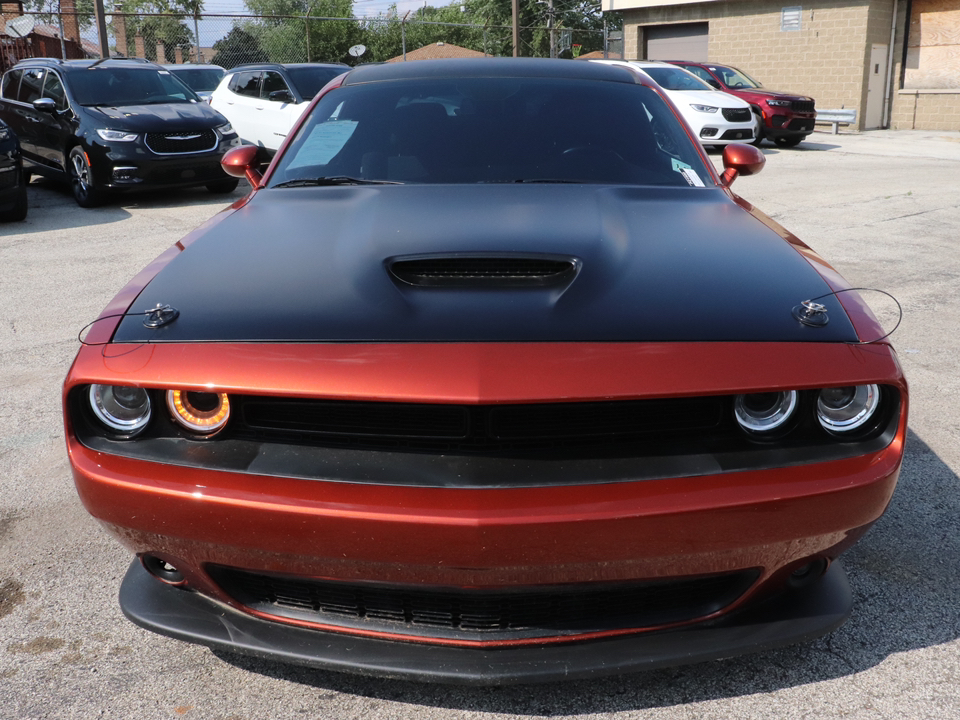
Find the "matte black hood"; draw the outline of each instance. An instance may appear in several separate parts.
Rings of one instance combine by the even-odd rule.
[[[116,130],[126,130],[137,133],[154,132],[184,132],[196,130],[204,130],[220,126],[228,122],[221,114],[205,103],[184,102],[113,107],[105,106],[86,106],[82,108],[98,126]]]
[[[802,326],[790,313],[800,302],[830,292],[822,278],[794,248],[718,189],[618,187],[573,185],[408,185],[267,189],[212,228],[165,267],[134,302],[131,313],[168,303],[180,311],[179,319],[159,329],[144,328],[143,317],[129,316],[119,324],[116,341],[856,341],[854,329],[834,296],[820,301],[828,307],[830,323],[821,329]],[[385,266],[391,257],[439,253],[546,253],[580,259],[580,274],[565,287],[412,287],[394,279]]]

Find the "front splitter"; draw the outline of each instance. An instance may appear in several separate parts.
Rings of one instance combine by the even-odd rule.
[[[197,593],[170,586],[152,577],[136,559],[131,565],[120,588],[120,606],[128,618],[139,626],[160,634],[230,652],[323,669],[428,682],[475,685],[506,685],[597,677],[726,658],[810,640],[835,629],[845,621],[852,609],[852,595],[842,566],[836,560],[819,582],[718,620],[669,631],[649,632],[581,642],[487,649],[465,648],[383,640],[313,630],[255,618]]]

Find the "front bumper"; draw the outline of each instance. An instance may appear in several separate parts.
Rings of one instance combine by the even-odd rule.
[[[128,619],[153,632],[220,650],[306,666],[378,676],[467,685],[505,685],[589,678],[725,658],[810,640],[835,629],[846,620],[852,605],[852,596],[842,567],[835,561],[819,582],[718,620],[676,630],[561,644],[485,649],[406,643],[338,634],[276,623],[253,617],[204,596],[163,583],[150,576],[138,561],[133,561],[120,588],[120,604]]]
[[[802,115],[788,115],[776,114],[766,118],[764,132],[768,138],[789,137],[805,137],[814,131],[816,114]]]
[[[235,134],[227,137],[220,137],[216,147],[204,152],[162,155],[152,152],[140,139],[130,143],[113,143],[106,145],[98,141],[86,152],[96,185],[114,191],[200,186],[230,179],[221,167],[220,162],[225,152],[241,143]]]

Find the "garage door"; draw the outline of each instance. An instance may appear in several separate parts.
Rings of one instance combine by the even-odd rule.
[[[645,48],[645,58],[655,60],[686,60],[704,62],[708,60],[707,54],[708,46],[708,22],[650,26],[643,26],[643,33]]]

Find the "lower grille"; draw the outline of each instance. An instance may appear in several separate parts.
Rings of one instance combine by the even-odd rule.
[[[205,152],[215,149],[219,142],[215,131],[211,129],[186,132],[166,133],[147,133],[145,140],[147,147],[156,154],[185,154]]]
[[[626,584],[572,585],[487,590],[345,583],[259,574],[218,566],[207,568],[213,578],[228,595],[251,609],[280,618],[358,629],[406,634],[419,637],[496,640],[567,636],[621,629],[646,628],[697,619],[719,611],[739,598],[759,576],[756,570],[696,578],[661,580]]]
[[[753,129],[748,130],[726,130],[720,138],[724,140],[745,140],[754,138]]]
[[[494,452],[517,449],[532,450],[572,446],[583,448],[653,439],[682,439],[719,427],[725,412],[725,398],[715,397],[630,401],[478,406],[298,400],[236,396],[233,400],[235,417],[232,433],[237,437],[251,440],[423,451]]]
[[[182,183],[202,183],[229,179],[223,171],[219,163],[197,164],[187,168],[181,167],[170,168],[158,167],[150,172],[146,179],[147,183],[176,185]]]
[[[722,111],[723,117],[730,122],[747,122],[751,120],[753,113],[749,108],[723,108]]]

